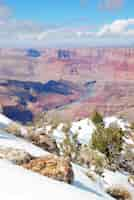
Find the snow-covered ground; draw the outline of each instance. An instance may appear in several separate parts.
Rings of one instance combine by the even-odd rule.
[[[94,188],[87,187],[76,181],[76,185],[78,185],[78,187],[74,185],[74,186],[69,185],[65,183],[59,182],[40,175],[24,169],[20,167],[13,165],[6,161],[0,161],[0,175],[1,179],[0,184],[0,196],[1,200],[40,200],[44,199],[55,200],[69,200],[75,200],[73,199],[82,200],[90,200],[88,199],[97,200],[112,200],[112,198],[108,196],[105,196]]]
[[[29,142],[28,142],[23,139],[18,138],[14,136],[14,138],[12,135],[5,133],[0,131],[0,146],[9,147],[10,147],[26,151],[27,152],[33,156],[36,157],[43,156],[47,154],[49,153],[47,152],[46,152],[40,148],[34,145]],[[3,133],[5,134],[3,136],[2,132]]]
[[[0,125],[2,126],[6,126],[8,125],[13,121],[11,120],[2,114],[0,112]]]
[[[105,180],[107,184],[106,187],[110,186],[108,187],[113,186],[122,187],[126,189],[130,192],[133,197],[134,200],[134,187],[131,186],[128,182],[128,176],[124,174],[117,171],[115,172],[110,171],[106,170],[105,171],[104,176],[104,180]]]
[[[65,199],[74,200],[74,199],[81,200],[110,200],[114,199],[107,194],[104,189],[110,186],[117,185],[123,186],[129,190],[134,198],[134,189],[128,184],[127,176],[118,172],[114,173],[106,170],[104,175],[104,179],[99,176],[96,182],[94,182],[86,176],[86,169],[83,168],[77,165],[73,164],[73,169],[75,177],[74,182],[71,186],[65,183],[62,183],[40,175],[31,171],[26,170],[21,167],[14,165],[9,162],[5,160],[0,160],[0,200],[42,200],[43,198],[51,200],[67,200]],[[12,135],[7,133],[3,131],[0,131],[0,146],[7,147],[11,147],[24,150],[32,155],[36,157],[41,156],[48,154],[49,153],[25,140]],[[72,133],[79,132],[79,140],[84,143],[88,143],[95,128],[95,127],[89,118],[78,122],[74,122],[71,129]],[[61,130],[62,126],[61,125],[55,130],[54,134],[56,138],[61,139],[63,138],[63,134]],[[7,126],[12,121],[0,114],[0,124]]]
[[[48,153],[40,148],[24,140],[11,135],[5,132],[1,132],[0,139],[0,146],[6,147],[10,147],[24,150],[32,155],[36,157],[47,155]],[[92,186],[89,181],[88,183],[89,180],[85,174],[84,171],[80,170],[83,169],[75,165],[73,165],[73,169],[75,174],[75,179],[74,183],[72,187],[72,191],[71,192],[76,190],[76,192],[73,192],[77,194],[77,189],[78,190],[80,190],[78,193],[83,193],[83,195],[84,195],[86,192],[89,197],[89,193],[91,195],[92,199],[96,199],[100,200],[103,198],[98,198],[102,196],[105,200],[105,196],[108,196],[103,192],[98,192],[96,188],[95,190],[93,183]],[[18,181],[20,186],[20,184],[21,178],[19,181],[19,177],[22,176],[25,176],[25,174],[21,168],[21,171],[16,166],[10,166],[12,165],[8,162],[3,162],[1,159],[0,161],[0,173],[1,181],[6,180],[4,179],[8,180],[12,175],[10,174],[14,174],[14,178],[12,178],[12,184],[15,188],[18,187],[18,186],[14,185]],[[32,176],[28,175],[30,172],[28,171],[26,175],[26,177],[28,176],[31,182],[32,182],[34,175],[34,173],[32,173]],[[4,175],[3,169],[4,171],[9,170],[5,177],[3,176],[2,178],[1,173]],[[19,170],[20,176],[18,175],[15,179],[15,168],[17,171],[17,175]],[[33,185],[29,185],[29,190],[33,190]],[[68,185],[63,183],[60,185],[64,185],[65,189],[67,187],[68,189]],[[27,179],[23,181],[22,184],[23,184],[28,181],[27,180]],[[59,183],[54,181],[53,185]],[[65,190],[65,194],[70,191],[66,190],[68,191]],[[44,179],[44,188],[45,186],[45,180],[47,179]],[[61,192],[62,194],[62,191],[59,191],[59,197]],[[41,186],[42,190],[42,196],[43,194],[43,189]],[[55,198],[49,197],[50,199],[54,199]],[[28,191],[27,190],[23,192],[25,193],[24,194]],[[47,183],[48,186],[49,182],[49,180]],[[38,192],[40,193],[41,188]],[[2,167],[4,164],[4,169]],[[41,183],[39,182],[39,187]],[[10,191],[6,193],[9,193],[10,195]],[[0,191],[0,195],[1,197],[1,193]],[[84,200],[84,196],[83,196],[83,200]],[[108,198],[106,199],[110,199],[112,198]],[[7,199],[3,199],[1,200],[5,200]],[[9,178],[6,177],[10,176],[9,177]],[[37,181],[36,185],[38,183]],[[60,186],[59,186],[60,188],[62,187]],[[86,197],[85,200],[87,199]],[[13,172],[12,170],[13,168]]]

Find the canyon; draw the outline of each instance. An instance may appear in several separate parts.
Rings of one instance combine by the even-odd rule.
[[[133,111],[134,105],[133,101],[134,95],[134,89],[133,85],[134,75],[134,48],[81,48],[57,49],[51,48],[47,49],[12,49],[0,48],[0,104],[3,111],[7,116],[25,123],[33,120],[34,116],[43,111],[52,114],[56,112],[64,117],[67,117],[71,119],[79,119],[83,117],[89,116],[91,112],[95,109],[99,110],[106,115],[113,114],[126,115],[129,109],[130,116],[130,120],[134,121]]]

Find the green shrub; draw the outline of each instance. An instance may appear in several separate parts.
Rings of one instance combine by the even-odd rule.
[[[91,143],[92,148],[95,149],[96,149],[102,153],[104,153],[109,160],[110,161],[115,160],[113,159],[117,158],[121,151],[123,146],[123,141],[124,131],[121,129],[117,127],[113,126],[106,128],[105,129],[102,125],[98,125],[92,136]]]
[[[99,112],[95,111],[94,111],[91,118],[94,124],[96,125],[100,124],[104,126],[103,117]]]
[[[134,122],[132,122],[130,126],[131,129],[134,130]]]

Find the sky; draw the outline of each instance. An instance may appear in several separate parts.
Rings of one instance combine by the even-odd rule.
[[[100,46],[123,46],[130,45],[130,46],[134,44],[134,1],[132,0],[0,0],[0,46],[11,47],[27,47],[31,46],[46,47],[77,47]]]

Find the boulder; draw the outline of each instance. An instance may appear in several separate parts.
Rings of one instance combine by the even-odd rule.
[[[134,175],[130,175],[128,178],[128,182],[134,187]]]
[[[132,197],[128,190],[125,188],[115,186],[114,188],[114,186],[112,187],[107,189],[107,193],[111,195],[113,197],[118,200],[132,200]]]
[[[58,153],[58,149],[56,143],[52,137],[44,133],[35,134],[37,133],[33,134],[32,133],[30,140],[32,140],[33,144],[34,144],[44,149],[45,150],[46,150],[51,153]]]
[[[9,147],[0,147],[0,159],[6,159],[14,163],[14,164],[21,165],[28,162],[32,159],[34,158],[28,153],[22,150]]]
[[[48,156],[47,156],[36,159],[31,160],[29,163],[22,165],[25,168],[41,174],[41,175],[45,176],[61,181],[71,184],[73,180],[74,175],[73,174],[72,166],[69,160],[67,160],[61,157],[58,157],[54,155],[50,155]]]
[[[130,174],[134,174],[134,152],[129,149],[130,150],[123,152],[125,153],[121,155],[119,160],[118,161],[120,170],[121,169],[122,169]]]

